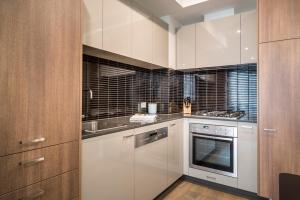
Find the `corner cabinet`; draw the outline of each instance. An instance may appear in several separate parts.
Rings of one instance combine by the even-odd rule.
[[[133,135],[134,130],[129,130],[123,132],[115,133],[84,140],[82,146],[82,200],[98,200],[102,199],[117,200],[130,200],[134,199],[134,133]]]
[[[209,21],[204,22],[196,24],[196,66],[197,68],[217,66],[234,65],[240,63],[240,35],[241,31],[240,20],[240,15],[235,15],[233,16],[225,17],[220,19]]]
[[[168,143],[168,172],[168,187],[172,184],[177,180],[183,175],[183,120],[182,119],[173,121],[169,124]]]
[[[102,28],[102,18],[103,12],[102,14],[103,8],[103,1],[101,0],[83,0],[82,16],[83,18],[82,22],[83,26],[83,44],[89,46],[100,49],[102,49],[102,35],[103,37]]]
[[[257,61],[257,56],[258,52],[257,51],[258,47],[257,32],[257,15],[256,11],[249,11],[251,12],[246,12],[241,14],[241,64],[252,63],[256,63]]]
[[[103,49],[111,52],[125,56],[132,57],[131,47],[132,49],[131,40],[131,12],[130,1],[128,0],[120,1],[122,0],[103,0]]]
[[[196,26],[197,25],[194,24],[190,25],[184,26],[177,30],[176,36],[177,42],[177,48],[176,46],[177,52],[177,69],[191,69],[196,67]]]

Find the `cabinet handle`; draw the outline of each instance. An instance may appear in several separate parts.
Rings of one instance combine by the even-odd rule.
[[[89,92],[90,96],[89,97],[91,101],[93,98],[93,93],[92,89],[89,89]]]
[[[130,138],[134,136],[132,133],[131,135],[123,136],[123,140],[124,139]]]
[[[253,126],[250,126],[242,125],[241,128],[249,129],[253,129]]]
[[[26,161],[22,161],[18,164],[21,166],[26,166],[24,167],[34,165],[40,163],[44,161],[46,159],[43,157],[42,157],[35,159]]]
[[[28,141],[20,141],[20,144],[23,145],[32,145],[44,142],[46,139],[43,137],[35,139]]]
[[[22,197],[17,200],[33,200],[38,198],[44,195],[45,193],[45,191],[41,189],[38,190],[34,193],[31,195],[26,197]]]
[[[207,176],[207,179],[216,180],[216,178],[215,177]]]
[[[173,124],[169,125],[172,127],[176,125],[175,123]]]
[[[275,129],[264,129],[265,132],[269,135],[274,135],[276,131],[277,133],[277,130]]]

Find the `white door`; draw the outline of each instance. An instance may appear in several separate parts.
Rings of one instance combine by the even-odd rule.
[[[133,129],[128,131],[120,132],[89,139],[83,140],[82,149],[82,200],[132,200],[134,197],[134,145]]]
[[[168,139],[168,185],[172,184],[183,175],[183,124],[181,120],[175,120],[177,121],[172,121],[169,126]]]

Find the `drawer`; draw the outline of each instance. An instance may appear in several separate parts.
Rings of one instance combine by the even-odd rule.
[[[79,164],[78,155],[78,140],[73,142],[67,143],[36,150],[21,153],[3,157],[0,157],[0,195],[41,181],[58,175],[71,170],[78,168],[78,162]]]
[[[79,186],[78,182],[79,178],[78,174],[78,170],[73,170],[75,171],[68,172],[61,175],[43,181],[24,188],[4,195],[0,196],[0,200],[21,200],[25,199],[46,200],[70,200],[74,199],[78,196]]]

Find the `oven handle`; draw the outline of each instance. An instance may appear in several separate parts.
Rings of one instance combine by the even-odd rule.
[[[232,141],[235,139],[231,138],[217,137],[211,136],[201,135],[195,134],[193,134],[191,135],[199,138],[201,138],[216,139],[228,141]]]

